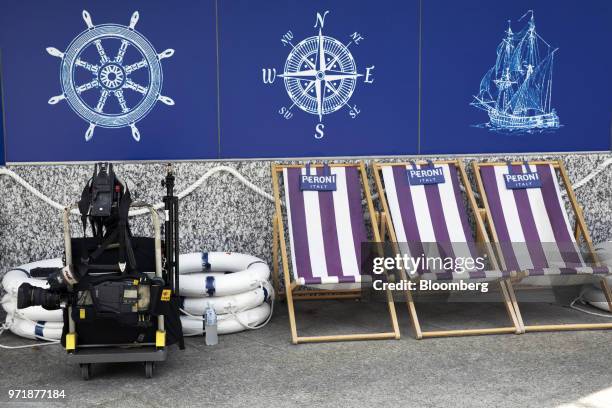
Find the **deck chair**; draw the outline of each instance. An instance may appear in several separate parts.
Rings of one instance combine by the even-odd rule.
[[[518,272],[521,284],[537,286],[573,285],[591,282],[600,282],[609,306],[612,306],[612,294],[605,278],[610,272],[609,268],[600,265],[580,208],[575,196],[565,168],[562,161],[506,162],[474,163],[473,166],[487,221],[497,254],[503,269]],[[612,328],[612,323],[524,325],[526,331],[544,331]],[[511,189],[506,184],[505,175],[510,174],[536,173],[540,183],[529,188]],[[559,175],[573,213],[576,224],[572,230],[562,195]],[[522,317],[511,282],[506,282],[518,317],[522,322]],[[583,241],[581,248],[580,237]]]
[[[361,268],[361,244],[368,241],[361,200],[363,192],[372,224],[374,240],[378,242],[378,227],[364,166],[363,162],[352,164],[331,164],[328,171],[336,175],[337,191],[301,191],[299,182],[300,176],[307,173],[303,165],[271,165],[276,209],[273,220],[273,260],[274,266],[273,275],[278,291],[278,251],[280,246],[284,284],[284,294],[288,307],[291,336],[293,344],[311,342],[386,339],[396,339],[400,337],[396,314],[391,293],[387,293],[387,301],[392,330],[388,332],[313,336],[298,336],[293,300],[354,298],[360,296]],[[323,165],[308,165],[311,175],[322,174]],[[291,252],[288,253],[283,220],[285,216],[289,227],[288,232]],[[305,290],[304,286],[317,286],[319,290]],[[284,184],[281,189],[280,178]]]
[[[470,188],[465,188],[466,202],[460,188],[470,186],[463,165],[459,160],[411,163],[373,163],[375,180],[382,205],[381,224],[386,227],[386,231],[381,231],[382,236],[388,235],[395,252],[408,253],[413,257],[418,257],[423,250],[424,245],[441,247],[439,254],[444,253],[448,256],[470,256],[474,257],[485,254],[492,263],[487,269],[458,272],[440,270],[434,271],[420,269],[418,274],[409,277],[406,271],[400,271],[402,278],[415,280],[424,279],[440,281],[456,281],[460,280],[499,283],[499,288],[511,325],[503,327],[424,331],[421,326],[411,291],[405,290],[406,299],[409,313],[416,338],[509,333],[521,333],[522,329],[514,311],[504,280],[509,279],[498,267],[484,227],[481,215],[476,209],[475,199]],[[443,170],[444,182],[438,184],[418,185],[410,185],[406,170],[412,166],[422,169],[433,166]],[[476,229],[474,234],[468,218],[467,208],[472,209]]]

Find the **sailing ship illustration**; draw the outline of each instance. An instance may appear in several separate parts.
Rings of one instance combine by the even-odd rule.
[[[487,111],[490,122],[485,126],[502,131],[536,132],[555,129],[560,127],[559,117],[552,105],[552,79],[554,55],[558,48],[553,49],[536,31],[533,9],[529,10],[517,21],[521,21],[529,16],[528,24],[521,31],[513,33],[509,20],[505,38],[498,46],[495,65],[488,70],[481,80],[478,95],[475,95],[471,105]]]

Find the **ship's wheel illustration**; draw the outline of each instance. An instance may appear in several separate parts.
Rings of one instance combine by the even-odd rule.
[[[293,115],[292,109],[296,106],[306,112],[317,116],[319,121],[315,128],[317,138],[322,138],[324,133],[323,116],[335,112],[346,106],[349,110],[350,117],[355,119],[360,112],[356,105],[350,106],[349,101],[355,90],[359,78],[363,76],[363,82],[370,84],[374,82],[373,75],[374,66],[368,67],[364,74],[358,73],[356,62],[348,48],[353,44],[358,45],[365,38],[356,32],[350,35],[350,40],[346,45],[334,38],[323,34],[323,30],[325,18],[329,11],[318,13],[314,28],[319,28],[318,35],[309,37],[294,45],[293,41],[293,34],[290,30],[282,36],[281,42],[292,47],[284,66],[283,72],[278,74],[275,68],[263,68],[263,83],[272,84],[277,76],[283,78],[286,90],[293,104],[288,107],[282,106],[278,113],[286,119],[291,119]]]
[[[128,26],[113,24],[94,25],[88,11],[83,11],[82,16],[88,28],[72,41],[64,53],[53,47],[46,48],[49,54],[62,59],[60,74],[62,93],[49,99],[49,104],[56,104],[65,99],[69,105],[81,118],[90,124],[84,136],[87,141],[93,137],[95,127],[113,128],[130,127],[133,137],[136,141],[140,141],[140,133],[135,124],[147,115],[158,101],[170,106],[174,105],[174,100],[161,94],[163,79],[161,60],[170,57],[174,54],[174,49],[168,49],[158,54],[153,46],[135,27],[139,19],[139,12],[134,12]]]

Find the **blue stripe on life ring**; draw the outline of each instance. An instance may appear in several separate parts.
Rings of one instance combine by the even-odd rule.
[[[202,255],[202,271],[206,271],[210,270],[211,266],[208,259],[208,254],[207,252],[203,252]]]
[[[38,321],[35,326],[35,333],[34,333],[36,337],[44,337],[44,333],[43,333],[45,322],[43,321]]]
[[[266,286],[262,286],[262,287],[264,294],[264,302],[268,300],[268,292],[266,288],[264,287]]]
[[[212,276],[207,276],[206,279],[206,292],[208,295],[209,296],[213,296],[215,292],[215,278]]]

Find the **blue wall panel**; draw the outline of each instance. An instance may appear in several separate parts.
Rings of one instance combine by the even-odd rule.
[[[219,2],[221,105],[221,153],[223,157],[285,157],[402,154],[417,153],[418,83],[418,2],[414,0],[402,2],[387,0],[348,0],[328,1],[272,0],[263,2],[236,0]],[[331,81],[331,87],[324,86],[324,109],[338,107],[337,111],[318,117],[315,81],[308,75],[301,81],[290,79],[287,87],[281,76],[286,70],[302,72],[313,69],[307,63],[297,67],[284,65],[295,60],[289,55],[302,56],[303,46],[313,65],[317,62],[319,23],[315,28],[317,12],[325,16],[322,34],[347,46],[346,50],[329,40],[323,41],[327,59],[351,53],[360,76],[356,78],[354,92],[344,104],[342,98],[345,94],[341,81]],[[264,84],[263,69],[275,69],[277,76],[272,84]],[[281,113],[293,105],[288,91],[297,96],[297,102],[290,111],[291,119],[285,119]],[[346,65],[327,68],[330,76],[336,71],[350,72]],[[355,106],[360,113],[353,119],[350,110]],[[363,39],[351,38],[357,32]],[[305,89],[308,96],[298,96]],[[313,108],[309,112],[299,107]]]
[[[421,152],[425,154],[440,153],[472,153],[609,150],[612,109],[612,56],[609,50],[612,39],[612,3],[600,1],[585,2],[545,0],[531,1],[491,2],[487,0],[428,0],[423,2],[422,105]],[[539,131],[496,129],[482,125],[490,122],[487,112],[470,105],[478,93],[482,76],[496,63],[497,47],[508,35],[509,20],[513,35],[513,50],[519,49],[520,30],[528,27],[531,16],[528,10],[533,10],[536,33],[550,45],[550,50],[558,49],[553,55],[551,106],[555,110],[560,122],[560,127]],[[548,47],[538,38],[540,45],[539,60],[544,60]],[[527,59],[520,57],[515,66],[527,71]],[[510,81],[520,82],[512,85],[516,89],[522,79],[511,75]]]
[[[4,113],[2,110],[2,72],[0,72],[0,166],[5,163],[4,156]],[[2,67],[2,54],[0,51],[0,71]]]
[[[586,2],[549,0],[501,2],[482,0],[377,0],[266,0],[198,0],[172,3],[160,0],[112,0],[85,3],[75,0],[59,2],[5,0],[0,6],[0,45],[4,91],[4,151],[7,162],[206,159],[428,154],[453,154],[609,150],[612,113],[612,56],[608,51],[612,36],[612,3],[601,1]],[[108,30],[129,39],[136,37],[124,33],[134,10],[140,13],[135,29],[159,52],[174,48],[174,55],[160,61],[163,73],[160,93],[173,99],[175,105],[138,103],[143,94],[156,95],[155,62],[115,78],[115,59],[121,47],[120,38],[103,45],[109,59],[104,61],[93,41],[77,56],[95,67],[76,61],[76,54],[67,51],[63,59],[48,55],[47,46],[63,52],[78,48],[78,40],[86,28],[81,9],[88,9],[95,26],[111,23],[124,26],[124,31]],[[472,105],[475,95],[482,98],[481,79],[493,65],[511,26],[513,51],[523,46],[533,9],[539,56],[508,51],[508,63],[512,70],[505,81],[500,67],[487,82],[491,92],[485,98],[515,129],[492,127],[489,113]],[[544,118],[554,125],[542,130],[525,129],[520,120],[534,121],[544,100]],[[61,83],[62,62],[75,58],[66,71],[78,86],[91,84],[71,94],[69,82]],[[106,88],[110,95],[103,106],[104,118],[78,107],[83,103],[96,108]],[[134,46],[128,46],[122,69],[143,59]],[[141,139],[134,140],[124,109],[143,112],[133,117]],[[317,71],[322,71],[319,54],[319,28],[323,41],[325,71],[317,82]],[[529,69],[535,85],[519,91]],[[47,101],[66,90],[67,99],[52,105]],[[91,141],[84,140],[90,122],[97,122]],[[147,86],[146,90],[124,81],[126,77]],[[520,118],[507,119],[508,112]],[[545,59],[554,50],[554,59]]]
[[[216,62],[215,1],[211,0],[172,2],[158,0],[140,1],[111,0],[86,3],[74,0],[58,2],[4,0],[0,12],[0,45],[3,51],[3,75],[5,83],[6,137],[7,162],[52,161],[172,159],[216,158],[218,148]],[[155,99],[156,79],[163,79],[160,94],[174,99],[174,107],[157,101],[145,116],[124,117],[115,89],[122,89],[127,109],[131,112],[141,108],[146,113],[146,97],[130,88],[120,88],[122,83],[105,79],[107,88],[96,86],[72,98],[96,108],[104,89],[111,91],[102,111],[106,114],[105,125],[140,119],[136,124],[141,136],[139,143],[134,139],[130,127],[106,128],[101,125],[96,128],[90,141],[84,141],[89,122],[78,116],[65,99],[54,105],[47,103],[51,97],[62,94],[60,75],[62,59],[49,55],[45,48],[52,46],[63,52],[68,50],[72,40],[88,28],[81,14],[85,7],[96,26],[110,23],[129,26],[134,10],[140,13],[135,29],[153,45],[156,54],[170,48],[176,51],[172,57],[161,60],[162,78],[156,73],[154,60],[147,66],[124,74],[121,81],[128,77],[135,83],[147,87],[145,92]],[[79,66],[73,69],[77,87],[97,79],[101,82],[102,69],[114,61],[120,50],[121,38],[138,42],[124,27],[124,32],[109,28],[109,33],[119,38],[101,40],[109,61],[103,64],[94,42],[79,48],[77,40],[72,44],[83,52],[77,58],[99,67],[98,74]],[[145,59],[135,46],[129,44],[122,62],[124,68]],[[107,68],[106,78],[114,78],[113,73],[117,67]],[[71,61],[68,52],[63,60]]]
[[[4,165],[5,163],[4,137],[4,117],[3,113],[2,94],[2,82],[1,69],[0,71],[0,165]],[[0,70],[1,68],[1,52],[0,54]]]

